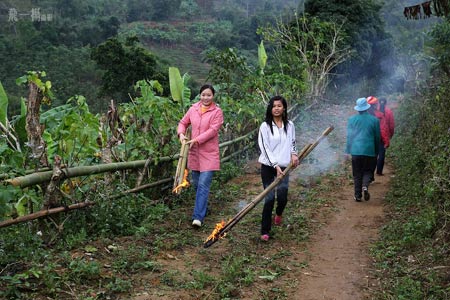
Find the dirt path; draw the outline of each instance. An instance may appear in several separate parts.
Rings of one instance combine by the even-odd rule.
[[[370,274],[371,259],[369,255],[370,244],[378,238],[378,232],[383,220],[383,200],[389,188],[389,182],[392,175],[390,168],[386,166],[384,176],[377,176],[376,181],[371,184],[370,188],[371,200],[360,202],[352,201],[353,193],[353,186],[349,185],[342,189],[331,194],[336,198],[336,206],[338,212],[330,215],[325,225],[314,234],[308,247],[308,251],[311,255],[309,266],[301,276],[298,294],[294,295],[291,299],[312,300],[324,299],[328,300],[367,299],[367,289],[376,284],[371,281]]]

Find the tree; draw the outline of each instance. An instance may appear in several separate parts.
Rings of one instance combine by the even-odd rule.
[[[433,53],[437,61],[437,65],[441,70],[445,72],[448,77],[450,77],[450,23],[448,20],[444,22],[436,25],[433,29],[431,33],[433,40]]]
[[[199,8],[197,4],[194,0],[182,0],[180,5],[179,12],[179,16],[188,20],[190,20],[192,19],[198,14]]]
[[[131,22],[138,21],[147,20],[147,21],[151,19],[154,12],[154,6],[152,2],[152,1],[130,0],[129,0],[127,4],[128,9],[127,18],[127,22]]]
[[[289,60],[294,61],[298,59],[302,67],[306,74],[306,78],[309,89],[308,98],[314,103],[323,96],[330,81],[330,77],[336,67],[350,57],[351,53],[350,49],[344,42],[346,36],[342,29],[343,24],[321,21],[315,17],[302,16],[289,23],[284,23],[280,21],[273,27],[268,27],[262,32],[265,39],[274,44],[278,52],[278,58],[283,60],[287,58]]]
[[[159,21],[169,19],[170,17],[175,15],[175,14],[178,10],[180,6],[181,0],[153,0],[153,9],[154,9],[153,13],[152,20]]]
[[[346,35],[345,43],[355,51],[351,59],[338,67],[337,72],[347,74],[342,80],[357,80],[363,78],[367,78],[377,80],[383,77],[387,71],[393,70],[391,64],[388,69],[383,67],[383,60],[393,55],[392,46],[389,35],[384,31],[384,23],[380,16],[380,12],[382,5],[377,3],[373,0],[312,0],[305,1],[305,13],[318,18],[324,21],[334,21],[339,23],[345,20],[342,30]]]
[[[244,57],[238,55],[236,49],[232,48],[228,48],[220,51],[215,49],[209,50],[206,55],[206,62],[212,65],[208,75],[208,79],[210,79],[214,82],[218,82],[222,83],[225,87],[227,94],[232,95],[233,85],[242,83],[247,76],[249,75],[250,71],[248,66]]]
[[[144,79],[154,79],[168,86],[168,82],[167,75],[163,71],[157,57],[149,51],[140,46],[136,37],[128,37],[124,43],[117,38],[111,38],[92,50],[91,57],[104,71],[102,79],[102,86],[100,96],[105,97],[112,97],[123,101],[129,98],[129,95],[135,95],[133,87],[137,81]]]

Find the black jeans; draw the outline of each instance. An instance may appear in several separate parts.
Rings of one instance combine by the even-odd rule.
[[[383,143],[381,143],[379,148],[379,152],[378,157],[376,168],[376,173],[379,175],[383,174],[383,170],[385,161],[385,158],[386,148],[385,148]]]
[[[288,189],[289,175],[286,175],[278,185],[271,191],[267,194],[264,200],[264,206],[262,214],[261,231],[262,235],[270,233],[272,222],[272,213],[276,198],[277,202],[276,213],[277,215],[281,216],[286,206],[287,202]],[[264,189],[265,189],[275,180],[277,173],[275,168],[264,165],[261,165],[261,176]],[[284,170],[283,166],[281,169]]]
[[[356,198],[362,198],[362,187],[369,187],[370,181],[373,175],[374,170],[373,166],[376,165],[377,157],[366,156],[362,155],[352,155],[352,171],[354,183],[354,194]]]

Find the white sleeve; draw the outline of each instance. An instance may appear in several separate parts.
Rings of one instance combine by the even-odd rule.
[[[289,129],[290,137],[289,135],[291,146],[291,154],[298,154],[297,151],[296,141],[295,126],[293,122],[291,121],[289,121]]]
[[[278,162],[275,155],[274,154],[270,149],[270,140],[269,135],[271,135],[272,134],[268,125],[264,122],[265,123],[262,123],[259,130],[258,139],[258,143],[264,162],[267,162],[268,165],[272,167],[276,167],[278,164]]]

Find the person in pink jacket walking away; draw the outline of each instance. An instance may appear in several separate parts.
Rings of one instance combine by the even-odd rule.
[[[207,84],[200,87],[200,101],[194,103],[180,121],[178,125],[177,131],[180,141],[186,140],[186,130],[191,125],[191,140],[187,141],[190,147],[189,151],[187,167],[191,170],[192,181],[196,194],[194,209],[192,217],[192,226],[199,227],[203,224],[206,215],[210,188],[214,172],[220,170],[219,135],[219,131],[223,123],[223,111],[215,104],[214,99],[215,91],[212,85]]]

